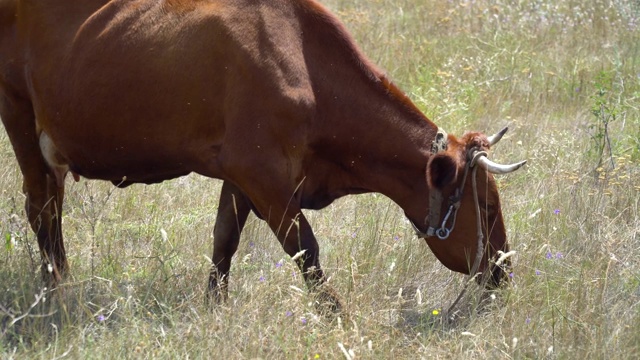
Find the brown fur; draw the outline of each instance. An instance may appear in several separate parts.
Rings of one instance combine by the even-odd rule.
[[[23,174],[29,220],[37,235],[44,262],[52,264],[57,281],[67,268],[60,223],[64,187],[57,184],[37,142],[42,132],[47,133],[52,158],[65,160],[65,166],[82,177],[109,180],[117,184],[153,183],[195,172],[224,181],[214,233],[214,268],[209,282],[213,290],[224,296],[228,271],[243,225],[251,209],[265,219],[288,254],[307,251],[299,263],[311,287],[325,279],[319,264],[319,247],[301,208],[320,209],[346,193],[381,192],[397,203],[414,223],[424,225],[429,188],[425,173],[437,127],[416,109],[409,99],[363,56],[338,20],[314,0],[242,0],[238,1],[152,0],[80,0],[57,2],[38,0],[0,0],[0,113]],[[475,254],[475,224],[470,195],[464,198],[456,230],[447,241],[427,239],[429,246],[446,266],[459,272],[469,272],[469,254]],[[449,148],[438,171],[446,175],[428,174],[430,185],[439,187],[446,195],[456,187],[467,149],[474,146],[486,147],[484,134],[470,133],[459,139],[449,136]],[[491,244],[489,257],[507,246],[497,189],[491,175],[481,174],[482,202]]]

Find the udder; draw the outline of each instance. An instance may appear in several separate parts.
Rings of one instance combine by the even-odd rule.
[[[58,151],[52,140],[45,132],[41,132],[39,140],[40,149],[45,160],[55,177],[56,181],[58,187],[63,187],[66,174],[70,171],[69,164],[65,157]],[[76,182],[80,180],[78,174],[71,172]]]

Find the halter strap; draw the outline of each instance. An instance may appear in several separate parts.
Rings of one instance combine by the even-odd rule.
[[[442,224],[439,224],[441,217],[441,209],[443,200],[443,196],[440,190],[436,189],[431,189],[429,192],[429,211],[424,223],[429,225],[425,233],[412,221],[410,222],[418,237],[429,237],[436,236],[441,239],[446,239],[449,235],[451,229],[446,229],[446,223],[452,214],[454,208],[450,206],[449,210],[446,215]],[[446,151],[448,147],[448,136],[445,130],[439,127],[432,143],[431,150],[433,156],[440,152]],[[452,220],[455,222],[455,212]],[[455,209],[456,210],[459,205],[459,201]]]

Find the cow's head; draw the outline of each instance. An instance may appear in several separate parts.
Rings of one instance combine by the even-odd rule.
[[[495,266],[499,250],[505,253],[509,251],[498,191],[493,175],[511,172],[521,167],[525,161],[511,165],[501,165],[488,160],[486,156],[490,146],[498,142],[508,128],[489,138],[483,134],[475,132],[467,133],[460,138],[440,133],[434,144],[434,153],[428,161],[426,175],[430,196],[429,215],[426,220],[427,232],[421,234],[437,258],[449,269],[466,274],[470,273],[477,256],[479,236],[477,222],[481,222],[483,249],[484,253],[477,270],[483,273],[487,283],[488,287],[497,287],[505,277],[505,271],[510,265],[507,259],[501,266]]]

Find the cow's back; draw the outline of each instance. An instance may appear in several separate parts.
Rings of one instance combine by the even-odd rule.
[[[32,6],[21,17],[26,50],[27,81],[37,120],[37,127],[48,134],[63,158],[68,159],[71,169],[83,176],[113,180],[126,176],[132,181],[156,181],[194,171],[218,175],[217,156],[229,142],[241,139],[246,144],[263,141],[265,134],[252,131],[263,113],[287,113],[300,106],[306,108],[313,105],[313,96],[303,56],[299,25],[295,13],[295,1],[221,1],[213,2],[140,0],[136,1],[112,1],[103,6],[96,1],[94,11],[89,11],[89,1],[79,6],[83,9],[70,12],[86,18],[69,21],[66,27],[45,27],[35,24],[52,5]],[[263,127],[280,131],[297,125],[262,123]],[[283,121],[304,121],[298,118],[283,116]]]

